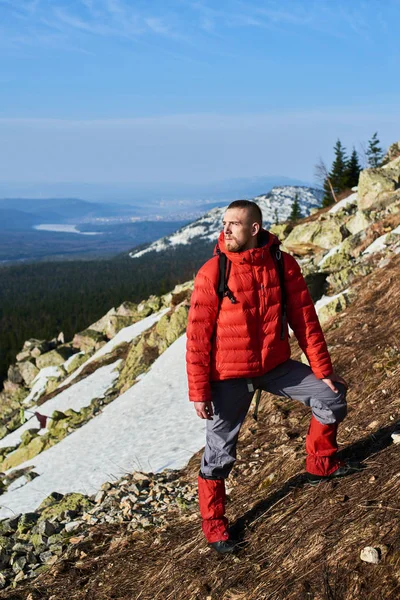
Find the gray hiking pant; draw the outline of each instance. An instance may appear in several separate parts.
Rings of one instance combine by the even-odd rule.
[[[312,409],[313,416],[321,423],[325,425],[341,422],[345,418],[347,410],[345,387],[339,383],[335,384],[340,393],[334,393],[323,381],[316,378],[309,366],[295,360],[289,360],[260,377],[250,379],[242,378],[211,382],[214,413],[213,419],[206,422],[206,444],[201,464],[201,473],[206,478],[226,478],[231,470],[236,459],[236,447],[240,429],[248,411],[254,392],[249,389],[249,382],[253,384],[254,390],[261,389],[276,395],[298,400]]]

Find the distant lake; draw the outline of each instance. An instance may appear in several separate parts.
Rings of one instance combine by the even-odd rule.
[[[43,231],[47,231],[67,233],[72,233],[84,235],[101,235],[103,232],[82,232],[76,229],[76,225],[68,224],[41,224],[33,227],[34,229]]]

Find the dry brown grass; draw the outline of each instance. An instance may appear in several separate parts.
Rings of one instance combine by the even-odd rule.
[[[387,267],[379,269],[358,283],[358,297],[348,309],[327,326],[326,336],[337,370],[350,382],[348,418],[341,427],[339,440],[344,455],[364,460],[365,470],[345,479],[312,487],[305,483],[303,446],[309,418],[307,410],[296,404],[264,394],[258,424],[249,415],[242,433],[240,456],[228,483],[231,488],[228,512],[235,533],[242,541],[242,549],[238,556],[220,557],[208,548],[201,533],[198,515],[172,512],[168,528],[127,535],[123,526],[93,528],[90,540],[77,547],[76,558],[63,559],[35,581],[12,592],[3,592],[0,597],[15,600],[112,600],[394,600],[400,597],[400,446],[391,444],[390,434],[399,418],[400,399],[399,320],[399,274],[400,256],[395,256]],[[377,566],[360,562],[360,550],[367,545],[380,546],[382,560]],[[199,467],[199,452],[182,473],[182,479],[194,481]]]

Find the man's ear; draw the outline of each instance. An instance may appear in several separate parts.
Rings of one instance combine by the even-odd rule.
[[[252,236],[254,236],[258,235],[259,231],[260,231],[261,227],[259,223],[256,222],[252,224],[251,232]]]

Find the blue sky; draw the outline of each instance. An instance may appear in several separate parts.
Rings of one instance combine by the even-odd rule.
[[[166,182],[202,182],[229,178],[280,174],[310,181],[319,155],[329,162],[332,158],[332,147],[338,136],[350,150],[353,143],[358,148],[377,130],[384,146],[400,138],[400,101],[398,24],[400,20],[400,0],[134,0],[0,0],[0,134],[3,141],[0,151],[0,182],[54,182],[133,183],[137,181]]]

